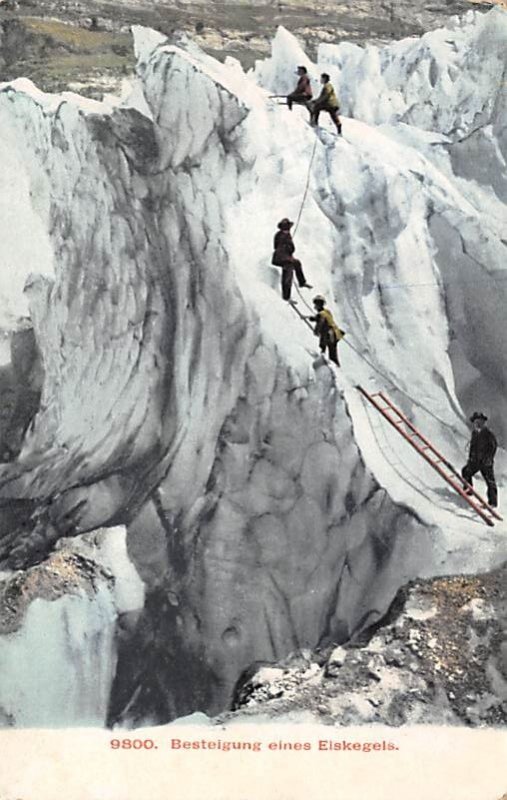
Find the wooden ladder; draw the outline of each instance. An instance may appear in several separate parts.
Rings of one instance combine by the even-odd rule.
[[[494,525],[494,519],[503,520],[495,509],[490,506],[444,457],[432,444],[392,402],[383,392],[369,393],[360,386],[356,386],[359,391],[398,432],[468,504],[490,527]]]

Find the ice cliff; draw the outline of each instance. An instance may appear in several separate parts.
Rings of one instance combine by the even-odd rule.
[[[215,712],[229,705],[238,675],[255,660],[271,660],[322,641],[341,641],[381,616],[400,585],[412,577],[489,568],[506,556],[505,528],[485,529],[363,404],[355,384],[385,389],[457,465],[463,461],[468,411],[481,404],[505,443],[505,302],[506,74],[507,16],[499,10],[454,21],[451,28],[384,48],[322,45],[317,66],[310,64],[291,35],[280,29],[270,58],[246,76],[236,62],[217,63],[190,43],[171,44],[153,31],[135,30],[139,82],[123,103],[94,103],[74,95],[46,96],[24,79],[0,86],[0,137],[7,170],[2,176],[0,319],[3,333],[0,387],[10,404],[1,421],[0,562],[6,571],[33,568],[61,538],[125,525],[128,554],[145,586],[125,610],[107,587],[79,616],[93,632],[103,625],[103,705],[68,712],[72,721],[162,722],[197,709]],[[314,336],[279,297],[279,272],[270,266],[271,239],[279,217],[298,215],[309,173],[309,190],[295,239],[310,282],[327,297],[355,350],[341,345],[343,369],[338,374],[318,361]],[[284,91],[298,63],[307,63],[314,77],[326,67],[344,99],[344,138],[310,129],[301,108],[291,114],[269,102],[269,90]],[[0,669],[8,672],[24,650],[37,651],[33,615],[46,613],[41,604],[15,633],[5,632]],[[34,698],[25,699],[22,676],[8,680],[13,725],[39,722]],[[83,652],[62,643],[60,652],[92,698],[96,667],[84,643]],[[48,613],[48,629],[60,638],[63,605]],[[68,609],[67,645],[78,637]]]

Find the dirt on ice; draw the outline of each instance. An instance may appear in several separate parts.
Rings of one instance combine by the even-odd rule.
[[[381,723],[395,726],[415,723],[483,725],[506,725],[507,719],[507,565],[492,572],[476,576],[462,576],[415,581],[400,591],[386,618],[365,637],[342,646],[331,643],[313,652],[305,651],[293,654],[281,663],[257,665],[242,677],[237,687],[233,717],[263,714],[273,718],[310,710],[320,722],[343,725]]]
[[[138,24],[154,28],[169,36],[185,32],[208,53],[222,60],[229,56],[239,59],[245,69],[252,67],[256,60],[269,55],[271,40],[278,26],[283,25],[300,39],[310,57],[314,57],[319,43],[386,43],[408,36],[418,36],[445,23],[450,16],[464,13],[471,8],[490,9],[494,3],[471,0],[436,0],[432,4],[411,0],[350,0],[343,2],[286,0],[282,2],[185,2],[142,0],[94,0],[90,2],[45,0],[0,0],[0,73],[4,82],[21,76],[30,78],[42,89],[53,92],[69,89],[99,99],[104,93],[118,91],[124,78],[133,72],[135,63],[130,32],[131,25]]]

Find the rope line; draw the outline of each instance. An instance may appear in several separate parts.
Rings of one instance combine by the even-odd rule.
[[[293,236],[295,236],[297,229],[299,225],[304,207],[306,200],[310,183],[311,175],[311,171],[316,150],[318,140],[316,135],[315,138],[314,143],[310,160],[304,192],[302,201],[296,221],[294,227]]]
[[[309,304],[304,297],[298,285],[294,284],[299,297],[303,303],[307,308],[310,311],[314,314],[314,310]]]
[[[384,290],[390,290],[408,288],[441,287],[448,287],[458,283],[461,285],[465,285],[469,284],[476,285],[481,280],[457,278],[451,280],[438,282],[438,281],[431,282],[411,283],[384,284],[378,283],[377,287]],[[494,282],[507,280],[507,272],[502,271],[502,275],[495,275],[488,273],[483,277],[490,277]]]
[[[454,435],[465,441],[464,435],[460,434],[456,427],[446,422],[422,403],[417,400],[406,391],[399,386],[387,375],[377,367],[347,339],[342,340],[375,372],[395,391],[401,394],[443,426],[452,431]],[[318,140],[316,135],[308,169],[304,192],[301,204],[294,228],[293,237],[295,235],[301,219],[309,189],[311,177],[311,172],[316,151]],[[308,310],[314,313],[313,309],[306,300],[297,284],[294,284],[299,297]],[[304,323],[314,331],[312,327],[303,315],[292,305],[293,309]],[[386,286],[385,288],[397,288],[403,286],[404,284]],[[412,284],[406,284],[408,287]]]
[[[465,441],[465,437],[459,432],[457,428],[441,418],[421,402],[417,400],[406,391],[399,386],[376,366],[348,340],[342,340],[385,381],[391,386],[393,390],[402,394],[414,404],[442,425],[452,431],[454,435]]]
[[[318,140],[317,135],[315,135],[313,147],[309,165],[303,197],[295,224],[293,233],[293,237],[295,237],[302,215],[306,200],[310,184],[311,175],[311,171],[317,147]],[[296,283],[294,285],[301,300],[307,309],[313,313],[313,309],[307,302]]]
[[[313,327],[309,321],[299,310],[291,301],[289,304],[296,314],[311,331],[313,334],[314,332]],[[333,373],[333,369],[326,359],[325,363],[331,373]],[[321,356],[324,356],[323,352]]]
[[[442,425],[452,431],[455,436],[457,436],[465,441],[465,437],[460,434],[456,427],[447,422],[441,418],[430,409],[411,395],[405,390],[398,386],[389,376],[384,373],[345,337],[342,341],[346,344],[375,372],[394,390],[402,394],[414,404]],[[313,331],[312,327],[306,319],[293,304],[292,307],[302,321]],[[307,305],[305,300],[302,301]]]

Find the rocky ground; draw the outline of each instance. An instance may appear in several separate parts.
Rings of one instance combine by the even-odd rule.
[[[414,582],[399,592],[385,621],[361,641],[351,642],[344,646],[331,646],[315,652],[305,651],[290,656],[283,663],[257,665],[244,676],[237,687],[234,712],[226,718],[261,714],[276,717],[310,710],[321,722],[332,724],[382,723],[394,726],[419,723],[481,725],[494,726],[507,724],[507,565],[500,569],[478,576],[453,577]]]
[[[256,60],[269,54],[270,42],[278,25],[283,25],[300,38],[310,55],[314,55],[319,43],[345,41],[382,43],[423,32],[441,25],[453,14],[462,14],[474,7],[490,8],[494,3],[470,0],[436,0],[432,3],[415,0],[352,0],[337,3],[324,0],[318,2],[291,0],[283,2],[191,2],[140,0],[101,0],[57,2],[53,0],[0,0],[0,72],[2,81],[22,76],[29,77],[47,91],[60,91],[67,88],[95,97],[118,90],[124,77],[133,71],[134,61],[129,30],[132,24],[147,25],[169,35],[185,30],[208,52],[223,60],[227,56],[237,57],[245,67],[251,67]],[[503,5],[507,0],[495,0]]]
[[[15,12],[0,12],[0,71],[3,80],[12,80],[18,77],[28,77],[45,91],[54,92],[72,90],[100,99],[104,93],[120,90],[122,78],[133,74],[135,62],[130,31],[121,28],[115,30],[91,29],[91,20],[73,21],[32,16]]]
[[[73,543],[68,540],[44,562],[27,570],[0,574],[0,636],[11,634],[20,629],[29,605],[36,600],[44,600],[53,601],[65,596],[82,593],[93,596],[98,583],[112,583],[112,577],[91,559],[73,549]]]
[[[437,514],[438,532],[420,517],[427,510],[385,469],[396,497],[374,476],[393,463],[373,450],[373,440],[357,445],[363,415],[346,383],[310,377],[307,353],[293,349],[290,319],[275,349],[268,307],[258,289],[272,279],[259,269],[273,209],[286,200],[310,135],[305,126],[281,159],[277,119],[233,135],[246,113],[238,95],[223,91],[183,53],[157,53],[145,76],[145,91],[156,125],[133,109],[106,120],[98,115],[53,114],[20,92],[2,92],[2,113],[14,133],[5,138],[4,170],[31,177],[11,216],[31,220],[51,203],[51,244],[58,262],[57,284],[49,297],[43,264],[37,263],[40,294],[32,294],[39,335],[24,331],[12,336],[11,360],[0,376],[12,408],[2,422],[6,440],[0,557],[34,564],[58,538],[115,522],[128,525],[129,553],[146,583],[146,603],[137,597],[122,641],[116,635],[117,608],[105,585],[88,604],[93,585],[76,553],[5,577],[5,648],[10,647],[24,614],[23,652],[37,663],[34,630],[48,636],[48,617],[61,646],[53,661],[61,672],[47,672],[53,699],[45,719],[61,705],[57,692],[64,673],[80,698],[84,674],[90,677],[86,712],[68,702],[74,720],[138,721],[164,722],[199,708],[213,713],[227,706],[241,671],[257,657],[274,662],[300,642],[328,642],[320,651],[298,653],[283,664],[266,664],[237,688],[234,713],[306,709],[329,723],[440,721],[489,725],[505,722],[506,680],[505,570],[478,578],[453,578],[412,585],[367,641],[343,643],[348,634],[382,615],[398,586],[412,576],[444,568],[479,570],[478,558],[490,565],[494,548],[462,535],[467,517],[454,517],[450,534]],[[384,301],[370,315],[369,288],[364,299],[351,279],[362,262],[369,286],[381,285],[379,267],[404,275],[405,259],[391,244],[393,220],[402,220],[415,195],[424,193],[406,241],[419,243],[427,232],[420,277],[433,276],[435,252],[454,277],[468,257],[467,274],[486,284],[499,256],[478,235],[487,217],[496,241],[495,204],[476,185],[478,178],[492,187],[497,155],[492,146],[484,151],[493,165],[482,174],[457,170],[441,174],[415,151],[428,105],[438,132],[488,127],[500,131],[501,98],[486,115],[489,87],[475,95],[469,90],[485,73],[503,79],[501,54],[488,65],[475,37],[452,65],[466,73],[452,104],[440,87],[440,75],[448,76],[446,56],[415,86],[420,107],[412,112],[412,92],[399,97],[405,120],[416,121],[401,147],[384,145],[377,156],[374,127],[358,122],[351,143],[338,143],[322,158],[312,197],[339,181],[353,191],[330,199],[324,210],[308,202],[305,224],[323,239],[312,269],[319,287],[332,276],[344,310],[353,301],[370,325],[370,347],[390,318]],[[49,40],[37,63],[43,77],[57,54],[68,77],[74,56],[78,80],[82,56],[93,62],[126,32],[91,18],[75,24],[26,16],[10,17],[13,32],[43,25]],[[447,329],[471,314],[466,287],[469,277],[462,282],[463,304],[420,303],[412,292],[414,327],[405,328],[405,316],[391,330],[393,343],[410,354],[418,331],[427,334],[429,313],[438,310],[434,357],[407,370],[404,380],[420,390],[425,374],[435,386],[453,386],[447,366]],[[255,210],[259,246],[245,265],[252,279],[244,281],[234,264],[245,247],[220,221],[233,212],[248,221]],[[27,660],[12,656],[10,703],[23,706],[24,717],[6,706],[5,719],[34,721],[17,665]],[[461,376],[498,337],[474,317],[467,326],[477,340]],[[461,255],[443,226],[432,237],[428,217],[446,216],[461,241]],[[69,625],[66,616],[81,582],[84,599],[75,612],[82,626]],[[206,98],[195,117],[187,86],[195,80]],[[19,417],[14,413],[26,384],[34,395]],[[388,80],[406,81],[411,62],[389,72]],[[93,634],[80,636],[69,666],[67,643],[76,630]],[[50,594],[42,622],[34,625],[32,612]],[[27,58],[21,37],[5,54]],[[33,423],[25,453],[19,456],[23,433]],[[196,198],[214,195],[214,205],[196,206]],[[482,139],[460,159],[482,153]],[[480,303],[494,323],[495,303]],[[101,697],[94,692],[98,669],[103,676]],[[378,202],[392,179],[395,195]],[[461,206],[465,174],[470,200]],[[45,401],[38,406],[44,364]],[[36,241],[46,244],[46,228]]]

